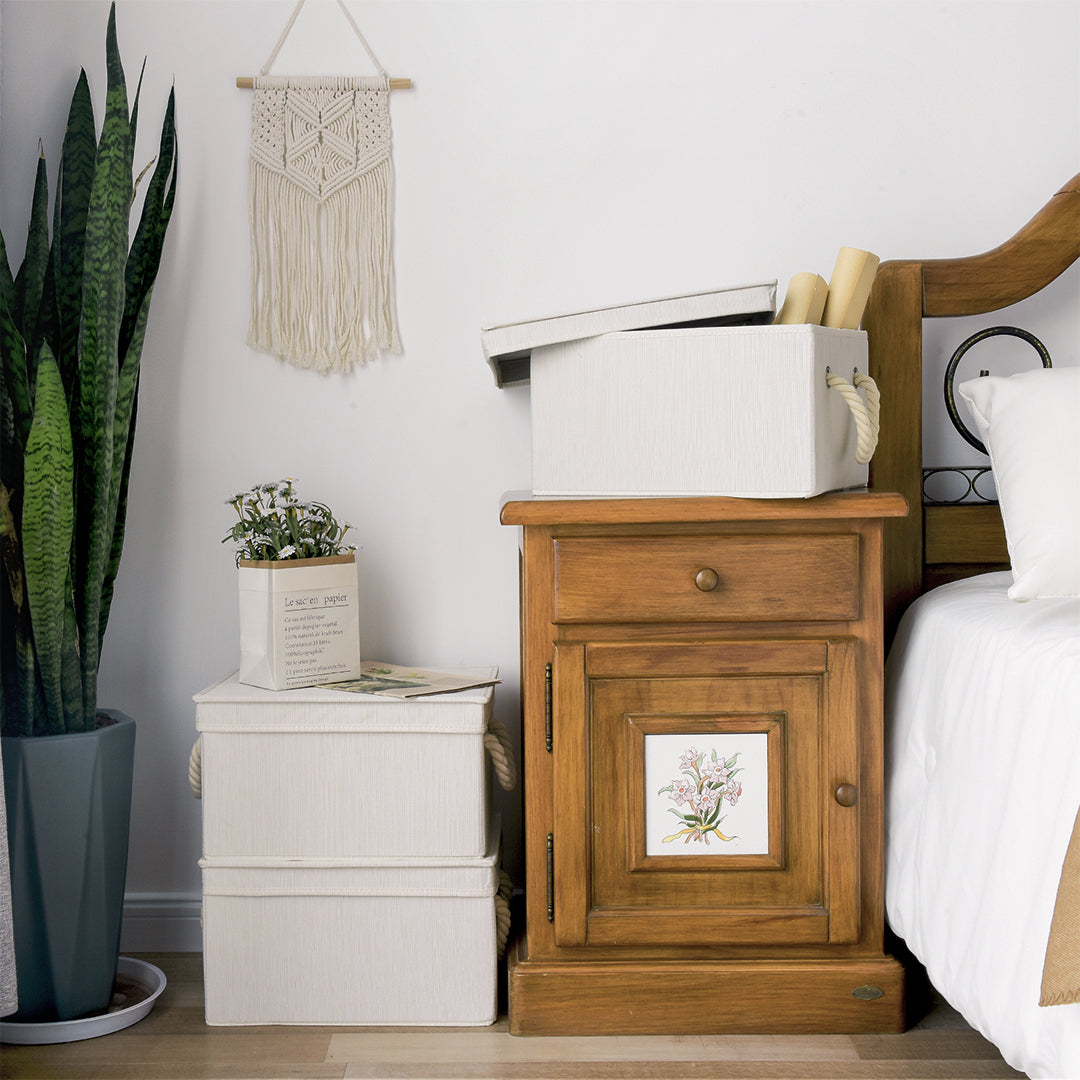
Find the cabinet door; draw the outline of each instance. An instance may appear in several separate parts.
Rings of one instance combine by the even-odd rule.
[[[844,639],[702,643],[594,643],[557,646],[554,664],[554,934],[558,945],[701,945],[853,942],[860,931],[856,642]]]

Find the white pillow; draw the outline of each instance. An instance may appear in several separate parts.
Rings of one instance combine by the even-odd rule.
[[[958,391],[967,403],[980,436],[989,453],[1006,533],[1014,582],[1007,594],[1013,599],[1025,600],[1043,597],[1080,596],[1080,367],[1037,369],[1006,377],[985,376],[962,383]]]

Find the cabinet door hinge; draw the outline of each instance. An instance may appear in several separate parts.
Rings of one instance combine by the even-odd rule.
[[[547,663],[545,671],[545,747],[547,752],[552,752],[553,744],[552,685],[552,663]]]
[[[546,893],[547,920],[553,923],[555,914],[554,895],[554,850],[553,833],[547,834],[546,847],[547,885]]]

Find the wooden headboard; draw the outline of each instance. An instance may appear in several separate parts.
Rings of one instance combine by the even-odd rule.
[[[1009,566],[1000,512],[994,503],[923,507],[922,482],[922,322],[924,318],[977,315],[1012,305],[1043,289],[1080,257],[1080,173],[1053,196],[1037,215],[1006,242],[984,254],[954,259],[884,262],[879,268],[862,325],[868,336],[870,370],[881,391],[881,436],[870,470],[870,488],[901,492],[912,509],[907,518],[886,521],[885,552],[886,629],[890,636],[905,607],[924,590],[948,580]]]

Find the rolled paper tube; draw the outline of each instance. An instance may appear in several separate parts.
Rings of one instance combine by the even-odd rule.
[[[794,275],[790,280],[783,305],[773,320],[775,325],[811,324],[820,325],[828,292],[828,285],[824,278],[814,273],[806,272]]]
[[[849,247],[841,247],[829,285],[829,290],[822,320],[823,326],[844,329],[858,329],[863,315],[880,259],[869,252]]]

